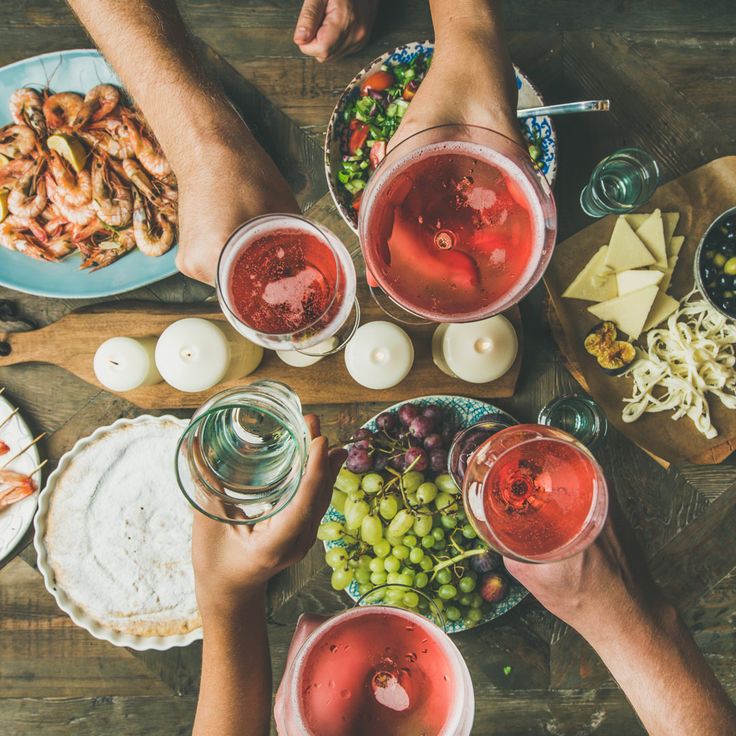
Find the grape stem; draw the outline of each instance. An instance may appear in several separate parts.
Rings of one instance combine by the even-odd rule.
[[[433,568],[432,581],[434,579],[439,571],[445,568],[456,564],[461,561],[470,557],[485,554],[488,550],[485,548],[477,548],[479,549],[468,550],[462,553],[440,563]]]

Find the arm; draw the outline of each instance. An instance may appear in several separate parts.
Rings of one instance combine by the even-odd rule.
[[[195,47],[173,0],[67,0],[145,115],[177,177],[180,190],[181,245],[177,264],[184,273],[213,284],[218,255],[231,231],[248,218],[270,211],[298,212],[298,208],[286,182],[216,83],[209,78],[197,59]]]
[[[193,561],[197,599],[202,618],[204,635],[201,682],[193,736],[261,736],[269,733],[272,682],[266,619],[266,582],[276,573],[301,559],[314,542],[317,526],[328,505],[336,474],[345,457],[344,450],[335,450],[328,455],[326,438],[321,437],[317,418],[309,415],[307,419],[313,437],[307,466],[302,483],[291,503],[278,514],[254,525],[235,526],[213,520],[203,514],[195,513],[193,532]]]
[[[521,132],[516,117],[517,93],[514,71],[502,33],[499,0],[430,0],[435,36],[435,51],[431,66],[390,145],[392,147],[416,132],[442,124],[458,124],[477,125],[495,130],[521,143]],[[469,70],[473,71],[470,85]]]
[[[506,560],[507,569],[524,584],[546,608],[577,630],[595,649],[626,695],[651,736],[669,736],[673,734],[698,734],[702,736],[719,736],[736,732],[736,710],[710,668],[674,609],[662,596],[644,568],[635,564],[643,555],[631,540],[623,545],[614,524],[609,521],[595,544],[576,557],[557,563],[530,565]]]

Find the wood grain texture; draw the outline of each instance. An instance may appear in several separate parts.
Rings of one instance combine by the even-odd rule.
[[[561,240],[591,222],[579,209],[579,192],[597,161],[620,146],[634,144],[654,152],[670,179],[734,148],[736,103],[733,88],[736,9],[731,1],[587,0],[506,2],[505,17],[512,57],[530,75],[550,103],[601,96],[612,98],[611,114],[558,118],[560,166],[556,192]],[[33,568],[35,552],[31,546],[0,570],[0,732],[19,736],[177,736],[191,733],[199,672],[200,645],[167,652],[132,653],[95,640],[60,614]],[[359,68],[389,47],[433,36],[426,0],[383,3],[372,41],[360,54],[323,65],[302,57],[290,38],[300,0],[180,0],[194,33],[204,41],[203,53],[239,109],[283,168],[308,214],[334,230],[354,252],[358,242],[341,221],[326,192],[321,165],[322,135],[338,95]],[[736,555],[732,537],[736,466],[731,460],[717,467],[685,465],[665,470],[614,429],[596,453],[659,579],[676,598],[697,641],[729,692],[736,695],[736,646],[732,631],[736,609]],[[529,598],[504,617],[457,640],[475,678],[477,736],[637,736],[644,733],[628,703],[587,646]],[[36,431],[50,432],[41,449],[52,467],[78,438],[119,417],[142,413],[137,407],[50,365],[32,364],[0,368],[0,380]],[[520,305],[525,331],[523,366],[514,396],[496,402],[522,420],[533,421],[542,405],[552,397],[578,388],[555,344],[544,316],[543,289],[538,288]],[[7,0],[2,6],[0,64],[55,49],[87,47],[91,44],[62,0]],[[341,611],[349,602],[331,590],[318,544],[302,563],[276,577],[270,588],[270,636],[276,682],[281,675],[296,616],[302,610]],[[312,403],[331,442],[339,441],[388,402],[382,395],[339,405]],[[124,297],[166,303],[200,303],[213,294],[210,288],[176,276]],[[0,291],[0,297],[14,300],[22,317],[44,327],[82,304]]]

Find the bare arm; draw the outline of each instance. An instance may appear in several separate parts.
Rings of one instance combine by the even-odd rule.
[[[595,649],[628,698],[651,736],[670,736],[674,734],[697,734],[701,736],[720,736],[736,733],[736,710],[673,607],[665,601],[641,564],[642,552],[630,542],[621,543],[629,533],[625,527],[621,528],[620,537],[610,520],[597,542],[582,554],[563,562],[540,565],[528,565],[507,560],[507,568],[553,613],[577,630]]]
[[[113,67],[145,115],[175,172],[180,186],[181,247],[178,262],[182,272],[212,284],[220,250],[231,231],[246,219],[269,211],[297,211],[297,206],[285,181],[269,157],[260,147],[243,121],[228,101],[217,83],[208,76],[198,60],[193,42],[173,0],[67,0]]]

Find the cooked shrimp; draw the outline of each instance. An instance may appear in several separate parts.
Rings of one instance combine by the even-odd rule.
[[[92,121],[98,121],[104,118],[112,112],[117,106],[120,100],[120,94],[118,89],[112,85],[104,84],[99,84],[89,90],[86,94],[82,105],[73,122],[75,126],[81,127]]]
[[[18,232],[29,230],[37,239],[43,243],[48,239],[47,233],[43,226],[34,218],[30,217],[25,217],[11,214],[4,220]]]
[[[0,224],[0,246],[29,256],[41,260],[50,260],[46,251],[28,237],[15,231],[15,230],[6,220]]]
[[[126,120],[126,129],[135,152],[135,156],[150,174],[158,179],[166,178],[171,173],[171,168],[163,153],[156,142],[150,139],[142,132],[138,128],[132,121],[129,116]]]
[[[56,260],[61,260],[76,250],[76,246],[72,241],[71,235],[67,233],[63,233],[47,241],[44,245],[44,247],[49,254]]]
[[[83,104],[83,100],[81,96],[75,93],[69,92],[63,92],[50,95],[43,104],[43,112],[49,129],[57,129],[70,127],[72,122],[76,117]]]
[[[21,88],[14,91],[10,99],[9,105],[11,114],[15,122],[20,125],[27,125],[41,138],[45,137],[47,130],[46,122],[43,111],[43,105],[42,98],[36,90],[29,88]]]
[[[31,168],[18,179],[11,190],[7,201],[9,211],[17,216],[34,218],[41,214],[47,205],[46,184],[44,179],[39,177],[42,162]]]
[[[76,175],[55,152],[51,152],[48,159],[51,172],[57,185],[59,196],[72,206],[79,206],[90,202],[92,198],[92,186],[90,173],[84,169]]]
[[[86,241],[99,232],[107,232],[108,230],[95,214],[85,225],[72,225],[70,233],[72,240],[81,248],[80,243]]]
[[[142,197],[136,191],[133,218],[133,228],[136,245],[145,255],[156,257],[163,255],[172,247],[174,239],[174,226],[160,213],[155,211],[151,213]]]
[[[151,180],[146,172],[137,160],[133,158],[124,158],[121,166],[123,173],[130,183],[149,199],[152,200],[158,196],[158,188]]]
[[[125,187],[117,176],[105,166],[104,159],[99,156],[95,156],[92,166],[92,178],[93,198],[92,205],[96,214],[103,223],[114,228],[120,228],[125,226],[130,222],[132,211],[132,204],[130,191]]]
[[[52,176],[47,173],[46,180],[46,184],[48,196],[54,205],[60,216],[69,222],[75,225],[82,226],[86,225],[96,216],[91,202],[78,206],[71,205],[62,197]]]
[[[19,177],[33,166],[33,161],[28,159],[15,159],[4,166],[0,168],[0,186],[13,185]]]
[[[12,159],[22,158],[28,156],[37,146],[37,139],[33,130],[26,125],[20,124],[7,126],[0,131],[0,154]]]
[[[6,507],[31,495],[37,490],[35,481],[30,476],[13,471],[7,470],[0,470],[0,508]]]
[[[92,149],[101,151],[111,157],[118,159],[122,159],[136,155],[135,151],[128,138],[127,131],[117,122],[115,126],[118,132],[114,134],[102,129],[89,129],[86,131],[80,131],[79,134]],[[106,118],[100,123],[106,123],[111,119]]]
[[[111,264],[135,248],[136,242],[130,229],[116,233],[115,239],[108,240],[102,243],[89,253],[88,257],[84,260],[81,266],[82,269],[90,268],[93,272]]]

